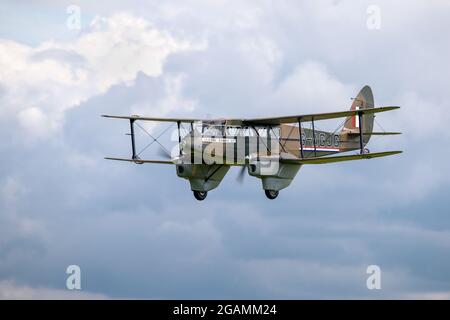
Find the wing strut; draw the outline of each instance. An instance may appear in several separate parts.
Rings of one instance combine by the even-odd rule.
[[[281,132],[280,131],[280,136],[277,136],[271,125],[270,128],[270,129],[275,137],[276,139],[277,137],[278,143],[279,145],[284,152],[287,153],[287,152],[284,146],[281,142],[281,138],[282,138]]]
[[[256,128],[253,125],[251,126],[255,132],[257,136],[257,145],[256,143],[257,151],[257,160],[259,163],[260,157],[260,143],[259,145],[260,139],[259,134]]]
[[[305,158],[304,157],[303,146],[302,131],[302,128],[301,117],[298,118],[299,130],[299,139],[300,143],[301,159]]]
[[[181,141],[180,126],[180,121],[177,121],[178,136],[178,140],[179,144],[178,143],[179,151],[179,155],[182,156]]]
[[[191,147],[189,151],[190,153],[190,159],[191,163],[194,163],[194,137],[195,133],[194,132],[194,128],[193,123],[190,123],[190,130],[191,128],[190,137],[190,143]]]
[[[135,143],[134,123],[135,119],[130,119],[130,128],[131,132],[130,133],[131,137],[132,149],[132,159],[137,159]]]
[[[259,161],[260,147],[260,141],[265,146],[268,153],[269,155],[271,152],[271,151],[268,145],[267,145],[262,141],[258,131],[255,127],[254,125],[251,126],[255,132],[257,136],[257,161]]]
[[[312,130],[313,138],[314,152],[314,156],[317,157],[316,148],[316,143],[315,130],[314,119],[314,115],[311,120],[312,122]]]
[[[359,130],[360,154],[362,154],[364,153],[363,136],[363,127],[362,116],[362,112],[359,112],[358,115],[359,126]]]

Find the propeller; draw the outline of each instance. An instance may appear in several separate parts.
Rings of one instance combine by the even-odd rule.
[[[237,176],[237,180],[241,185],[244,181],[245,175],[246,168],[247,170],[247,165],[242,165],[244,166],[241,166],[240,170]]]
[[[162,148],[158,148],[157,151],[158,155],[163,158],[169,160],[171,160],[171,156],[167,151]]]

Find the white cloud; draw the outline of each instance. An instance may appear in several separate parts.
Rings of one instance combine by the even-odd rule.
[[[141,102],[130,107],[132,114],[150,114],[155,115],[155,109],[160,114],[168,114],[177,110],[193,111],[196,105],[196,101],[187,99],[182,96],[183,85],[185,80],[185,75],[181,74],[176,75],[167,75],[162,80],[164,84],[164,90],[162,98],[158,99],[155,99],[156,101]]]
[[[274,74],[277,68],[281,65],[283,57],[283,53],[273,40],[263,35],[255,35],[257,36],[245,37],[239,40],[239,45],[238,50],[244,60],[247,67],[251,67],[256,74],[258,74],[259,79],[270,89]]]
[[[350,97],[357,94],[358,88],[353,85],[345,84],[334,75],[329,72],[324,64],[316,61],[306,61],[295,68],[291,75],[281,83],[274,95],[277,102],[287,108],[296,110],[299,113],[321,112],[335,110],[346,110],[350,108]],[[348,106],[341,106],[345,101],[349,101]]]
[[[1,100],[3,115],[11,114],[16,117],[21,127],[36,137],[44,137],[62,126],[65,111],[94,96],[104,93],[112,86],[118,84],[131,85],[139,71],[151,77],[159,77],[162,73],[164,62],[170,54],[186,50],[200,49],[202,45],[196,45],[175,38],[166,32],[158,29],[144,19],[122,13],[106,18],[97,17],[93,21],[89,29],[74,40],[67,42],[47,41],[36,47],[31,47],[8,40],[0,40],[0,86],[4,88],[4,94]]]
[[[42,110],[37,107],[32,107],[21,110],[17,117],[21,127],[36,135],[41,136],[46,134],[51,128],[56,126],[55,122],[50,121],[50,119]]]
[[[266,297],[323,297],[366,297],[365,270],[359,265],[374,257],[399,267],[399,271],[386,269],[383,295],[391,297],[407,290],[446,296],[447,262],[444,254],[450,240],[447,231],[432,232],[433,226],[448,230],[448,224],[441,200],[430,200],[430,193],[448,181],[448,164],[420,150],[426,145],[434,149],[448,135],[446,97],[448,46],[444,37],[433,37],[432,28],[446,30],[442,17],[447,13],[441,6],[429,5],[424,18],[419,2],[404,5],[381,1],[382,30],[370,33],[366,27],[366,4],[332,0],[320,2],[244,2],[172,1],[141,4],[133,9],[145,20],[126,13],[93,20],[91,27],[69,42],[49,40],[34,47],[7,40],[0,40],[0,122],[20,124],[7,131],[16,137],[22,129],[44,138],[51,132],[61,133],[59,146],[43,141],[34,151],[24,150],[22,141],[11,144],[8,154],[20,156],[3,158],[2,199],[6,209],[0,214],[1,277],[26,282],[42,275],[35,270],[44,270],[46,276],[67,257],[76,257],[99,276],[94,289],[112,294],[148,297],[149,293],[164,297],[223,296],[251,297],[255,291]],[[97,116],[106,104],[111,111],[142,114],[177,115],[181,111],[196,111],[198,115],[260,116],[317,112],[349,109],[351,97],[366,83],[373,86],[376,102],[403,105],[401,110],[377,117],[386,129],[404,131],[404,136],[385,137],[381,148],[372,140],[370,150],[406,149],[402,156],[368,162],[303,168],[293,185],[274,203],[263,202],[259,180],[246,179],[246,187],[237,190],[232,171],[206,203],[193,205],[187,182],[176,179],[171,168],[152,166],[140,167],[102,162],[101,148],[110,143],[114,152],[130,146],[126,123],[100,121]],[[18,285],[10,280],[1,283],[9,296],[64,296],[67,291]],[[121,4],[81,4],[84,12],[92,5],[105,16],[126,6]],[[207,36],[209,47],[200,53],[191,51],[205,47],[194,43]],[[70,109],[71,125],[57,132],[63,123],[66,110]],[[99,129],[98,123],[112,123],[111,131]],[[414,208],[416,203],[429,205],[427,210]],[[424,267],[419,260],[428,261],[438,261]],[[408,204],[409,215],[401,211]],[[410,275],[402,271],[414,268]],[[116,274],[128,274],[125,280]]]

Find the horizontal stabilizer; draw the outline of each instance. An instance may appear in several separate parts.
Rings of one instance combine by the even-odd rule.
[[[399,135],[403,133],[400,132],[374,132],[370,133],[366,133],[369,135]]]
[[[151,160],[137,159],[121,158],[109,157],[105,157],[105,159],[110,160],[122,161],[133,162],[139,164],[147,163],[162,164],[174,164],[174,162],[166,160]]]
[[[386,152],[371,153],[352,155],[324,157],[307,158],[303,159],[299,158],[297,159],[280,159],[281,163],[294,164],[321,164],[348,161],[364,159],[368,159],[388,156],[398,154],[403,152],[401,151],[388,151]]]

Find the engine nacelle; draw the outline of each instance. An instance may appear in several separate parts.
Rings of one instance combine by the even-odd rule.
[[[226,165],[215,165],[193,164],[177,164],[176,169],[177,175],[182,178],[189,180],[191,186],[191,190],[196,191],[209,191],[217,187],[220,183],[228,171],[230,167]]]
[[[285,188],[289,186],[299,170],[302,165],[296,164],[284,164],[277,161],[256,161],[251,163],[248,167],[248,171],[249,175],[254,176],[262,180],[263,188],[265,190],[271,190],[278,191]]]
[[[265,176],[273,176],[278,174],[280,166],[280,162],[278,160],[264,161],[254,161],[250,163],[248,167],[248,171],[249,175],[258,177]]]

